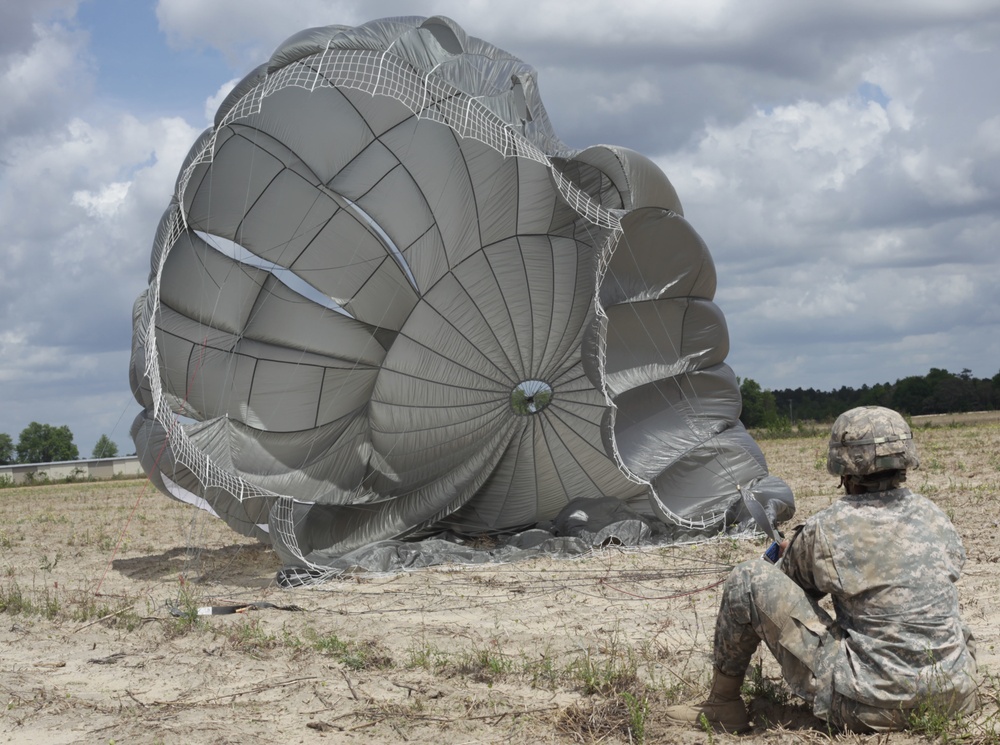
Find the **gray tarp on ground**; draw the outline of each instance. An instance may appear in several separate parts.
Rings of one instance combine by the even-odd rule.
[[[633,511],[618,499],[610,498],[572,500],[552,521],[544,521],[531,529],[507,535],[487,538],[462,536],[449,531],[418,541],[385,540],[376,542],[328,560],[321,569],[290,565],[278,571],[278,583],[284,587],[307,585],[334,575],[392,572],[448,564],[465,564],[508,563],[539,556],[568,558],[582,556],[596,549],[650,547],[708,538],[711,532],[697,532],[644,517]],[[758,527],[738,509],[732,513],[734,532],[747,533]],[[743,514],[743,521],[739,522],[736,516]]]
[[[387,540],[517,532],[554,517],[573,499],[613,497],[649,522],[699,536],[746,517],[740,500],[752,493],[776,520],[789,517],[794,503],[786,484],[768,474],[763,454],[738,421],[741,404],[736,377],[725,363],[729,342],[724,316],[713,302],[717,278],[709,250],[686,220],[674,189],[655,163],[625,148],[601,145],[577,151],[561,143],[550,126],[531,67],[442,18],[407,17],[303,30],[237,85],[188,156],[154,240],[149,288],[135,302],[131,383],[143,410],[132,428],[138,452],[153,482],[167,494],[211,510],[239,531],[271,542],[288,565],[328,567],[344,554]]]

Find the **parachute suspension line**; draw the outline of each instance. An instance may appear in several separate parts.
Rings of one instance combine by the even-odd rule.
[[[331,36],[327,41],[324,51],[320,56],[319,65],[320,69],[324,67],[324,63],[327,61],[332,49],[332,45],[333,37]],[[310,93],[314,92],[321,79],[320,75],[314,75],[308,89]]]
[[[436,66],[432,70],[428,70],[423,76],[423,85],[420,86],[421,92],[421,100],[418,111],[418,118],[423,115],[423,112],[427,111],[430,107],[428,94],[431,86],[431,76]]]
[[[100,579],[97,584],[93,593],[95,597],[101,597],[101,589],[108,573],[114,562],[138,508],[144,496],[148,493],[151,481],[147,478],[135,501],[127,519],[119,535],[118,539],[112,552],[108,559]],[[165,438],[158,452],[154,459],[154,469],[158,470],[160,461],[168,443]]]
[[[558,270],[555,257],[555,248],[552,236],[547,236],[546,241],[548,249],[549,263],[549,268],[551,272],[551,281],[550,288],[551,292],[548,310],[550,318],[555,316],[556,298],[556,281]],[[546,335],[545,344],[540,354],[540,359],[544,360],[548,357],[551,338],[551,334]],[[525,249],[519,236],[517,242],[522,258],[522,266],[524,266],[526,276],[529,275],[527,264],[524,258],[525,254]],[[546,370],[541,372],[555,380],[555,374]]]
[[[183,196],[196,167],[212,161],[218,131],[259,111],[265,97],[292,85],[312,91],[326,87],[358,90],[371,96],[388,96],[406,106],[417,118],[444,124],[460,137],[475,139],[503,156],[532,160],[546,167],[560,196],[579,216],[578,229],[587,230],[598,253],[593,308],[597,320],[607,326],[608,316],[600,301],[600,289],[617,246],[624,236],[620,219],[623,212],[607,209],[564,175],[540,148],[493,113],[485,102],[418,71],[404,60],[388,53],[395,41],[383,51],[334,49],[332,37],[323,51],[273,72],[232,106],[178,179],[179,206],[168,224],[172,235],[188,228]],[[307,566],[317,566],[305,559],[297,543],[292,518],[294,499],[256,486],[227,472],[190,442],[180,422],[165,413],[172,398],[162,387],[155,329],[166,248],[157,259],[155,286],[148,295],[149,319],[137,336],[146,341],[146,370],[153,392],[153,414],[164,428],[174,450],[175,463],[191,470],[204,485],[224,489],[240,502],[262,498],[273,504],[273,525],[291,551]],[[369,229],[379,237],[389,257],[395,261],[419,294],[417,283],[403,252],[367,211],[349,200],[355,219],[364,219]],[[613,460],[627,480],[647,486],[665,516],[682,526],[705,527],[706,521],[694,521],[674,515],[660,500],[649,482],[628,469],[612,437]],[[607,363],[607,338],[598,333],[599,389],[614,417],[616,408],[605,374]],[[686,370],[677,388],[689,409],[694,413],[692,378]],[[562,439],[555,427],[549,426],[550,434]],[[693,429],[695,417],[684,416]],[[608,232],[602,244],[598,230]],[[249,202],[249,178],[244,202]],[[552,410],[537,420],[542,423]],[[173,246],[176,236],[164,245]],[[356,487],[359,493],[365,486],[361,483]]]
[[[239,494],[244,484],[243,480],[233,476],[217,466],[203,453],[190,442],[186,433],[173,414],[161,381],[156,329],[156,319],[160,306],[160,286],[169,247],[175,244],[187,227],[187,221],[179,204],[168,219],[167,235],[163,242],[165,248],[158,255],[154,273],[155,281],[151,283],[147,299],[145,323],[138,329],[138,343],[145,348],[145,374],[150,382],[153,418],[164,428],[164,444],[156,460],[156,467],[159,471],[159,460],[169,442],[175,468],[182,467],[188,469],[204,486],[217,485],[232,494]],[[245,484],[248,493],[257,498],[277,497],[274,493],[251,484]],[[183,190],[178,195],[183,198]]]
[[[242,235],[250,201],[251,188],[255,168],[256,156],[259,144],[259,129],[253,128],[254,136],[253,143],[254,147],[251,148],[251,155],[244,193],[242,213],[243,217],[239,220],[237,228],[234,234],[234,240],[238,245],[243,245]]]

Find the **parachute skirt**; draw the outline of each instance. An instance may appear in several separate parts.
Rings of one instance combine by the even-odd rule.
[[[775,523],[795,510],[789,487],[769,474],[761,451],[739,422],[741,402],[736,378],[726,363],[729,331],[714,298],[717,277],[708,248],[687,222],[672,184],[652,161],[626,148],[602,145],[577,152],[557,140],[539,96],[533,68],[441,17],[407,17],[301,31],[235,87],[188,155],[153,242],[149,286],[134,304],[130,385],[143,408],[131,430],[144,468],[161,492],[214,513],[239,532],[271,543],[293,575],[317,578],[365,563],[358,552],[396,555],[384,568],[415,561],[401,540],[526,533],[511,549],[545,546],[534,527],[605,542],[597,516],[615,519],[630,542],[692,539],[748,524],[747,499],[756,499]]]

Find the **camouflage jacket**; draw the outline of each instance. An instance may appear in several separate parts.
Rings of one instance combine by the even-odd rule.
[[[847,496],[808,519],[794,538],[780,564],[785,573],[815,598],[830,594],[841,636],[832,676],[834,690],[842,696],[871,706],[912,708],[934,696],[964,698],[974,692],[976,667],[970,634],[960,619],[956,584],[966,557],[960,538],[947,516],[931,501],[902,487],[888,491]]]

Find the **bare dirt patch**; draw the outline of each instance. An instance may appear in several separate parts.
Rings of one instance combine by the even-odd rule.
[[[964,412],[949,414],[938,414],[922,415],[911,417],[913,427],[927,427],[986,423],[1000,423],[1000,411],[979,411],[977,412]]]
[[[830,733],[782,688],[774,662],[763,652],[748,690],[754,693],[755,730],[739,738],[665,726],[659,717],[665,705],[705,692],[720,581],[734,563],[760,554],[764,542],[723,538],[699,545],[633,552],[608,549],[578,560],[541,559],[499,566],[445,567],[387,576],[352,576],[316,589],[280,590],[272,582],[279,564],[271,551],[196,510],[166,499],[140,480],[0,489],[0,740],[21,743],[241,743],[272,742],[549,743],[842,742],[915,743],[929,740],[1000,743],[997,732],[1000,628],[1000,541],[1000,424],[995,421],[917,428],[923,467],[911,475],[910,484],[946,509],[963,536],[969,557],[960,587],[964,615],[977,637],[986,707],[976,721],[942,722],[928,715],[921,732],[870,738]],[[835,482],[825,472],[825,436],[762,441],[771,469],[794,487],[801,520],[836,499]],[[256,603],[279,605],[227,615],[198,616],[197,607]]]

